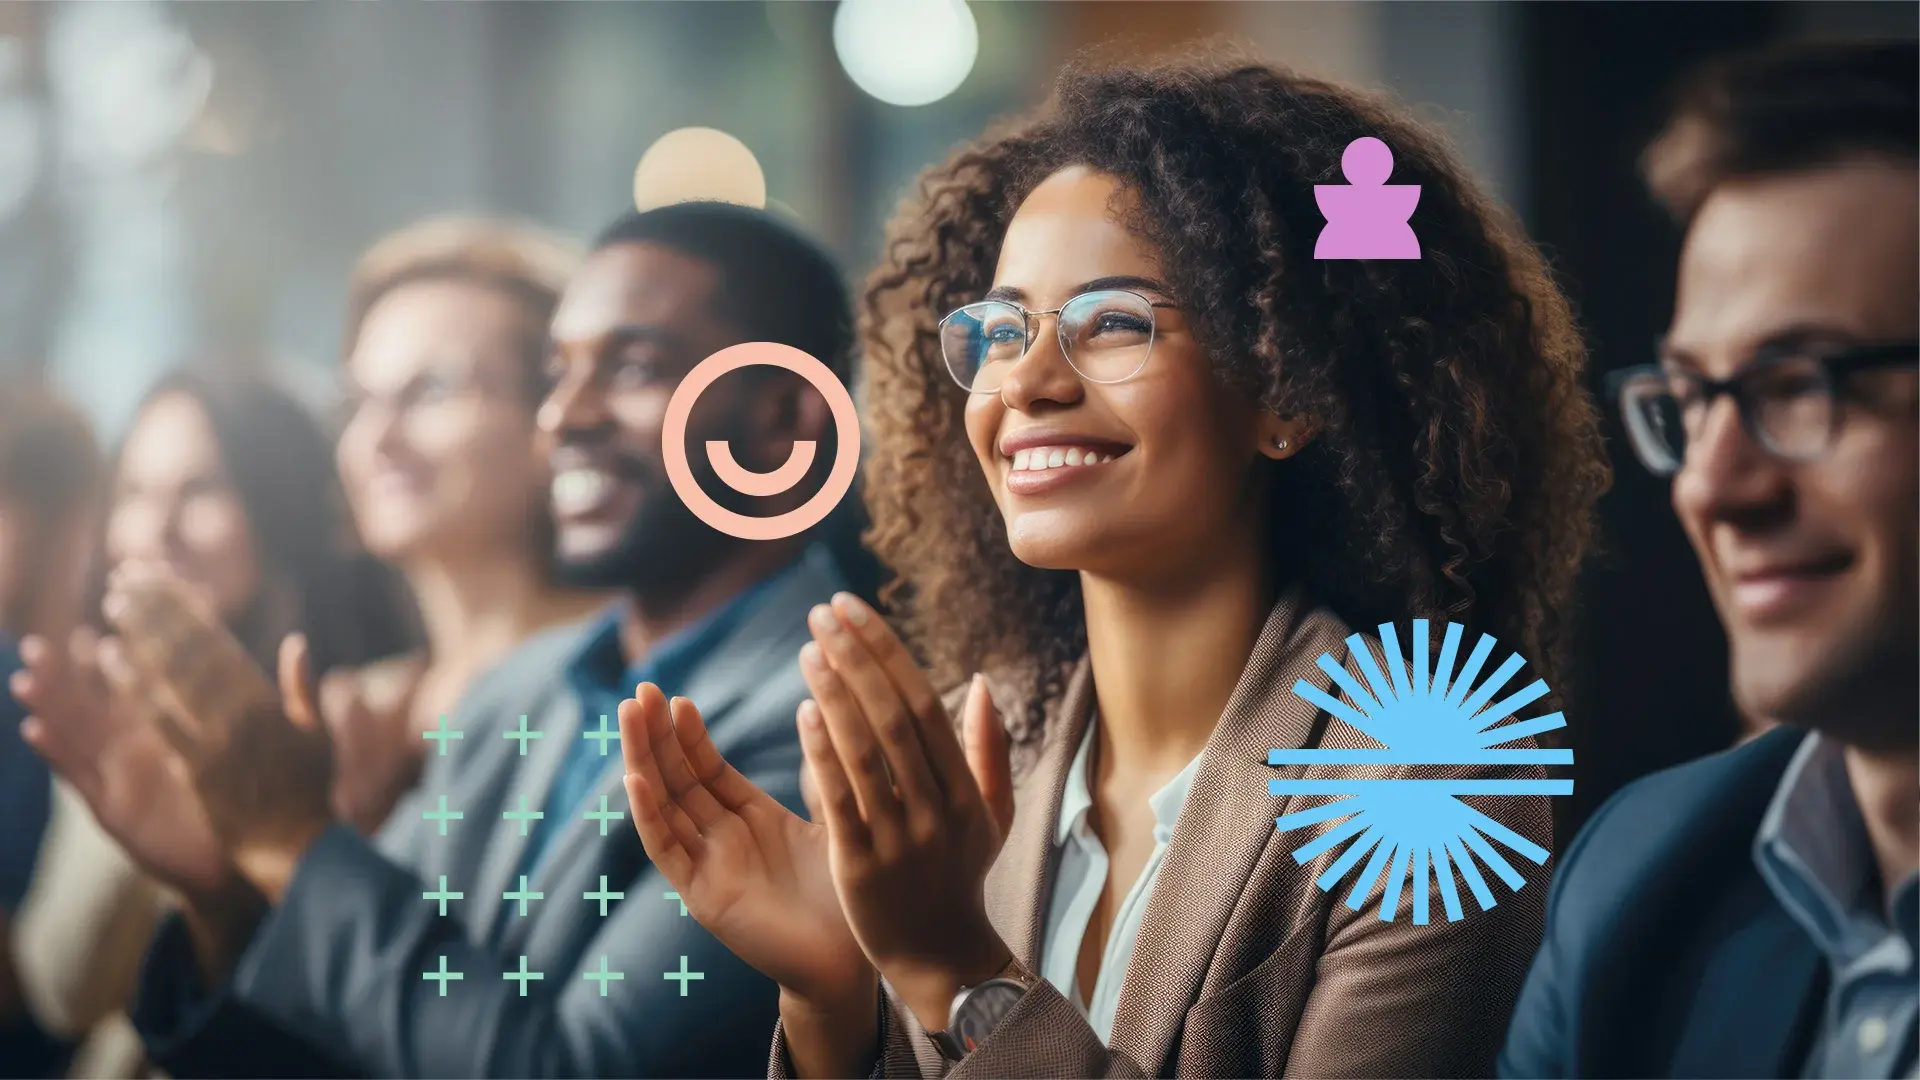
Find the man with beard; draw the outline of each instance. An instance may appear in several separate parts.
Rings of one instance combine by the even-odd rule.
[[[157,1061],[177,1075],[349,1072],[386,1076],[559,1076],[756,1075],[764,1071],[777,991],[685,915],[623,818],[616,704],[643,681],[702,702],[717,749],[752,780],[795,809],[801,805],[795,711],[807,694],[797,666],[807,611],[844,586],[831,556],[805,537],[747,542],[709,529],[675,494],[662,459],[662,421],[677,384],[703,358],[738,342],[773,341],[807,351],[845,380],[852,346],[848,297],[835,266],[814,244],[766,213],[724,204],[688,203],[626,217],[604,233],[562,298],[552,323],[551,388],[538,421],[551,460],[559,571],[583,584],[623,589],[626,598],[598,620],[534,637],[474,686],[448,721],[418,786],[371,842],[328,820],[312,775],[326,754],[298,748],[311,717],[294,645],[281,659],[282,720],[235,719],[232,739],[208,739],[222,709],[177,662],[200,633],[155,584],[122,577],[110,595],[108,611],[166,700],[180,700],[197,734],[170,733],[192,768],[195,789],[237,870],[236,887],[169,922],[151,948],[134,1017]],[[760,367],[725,376],[701,395],[688,422],[688,458],[709,495],[724,496],[704,448],[720,440],[745,470],[772,473],[803,439],[822,446],[816,465],[832,464],[835,428],[825,399],[791,373]],[[790,509],[820,487],[818,467],[786,493],[730,506],[762,517]]]

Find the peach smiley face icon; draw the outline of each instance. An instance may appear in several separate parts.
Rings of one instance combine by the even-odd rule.
[[[829,368],[803,350],[776,343],[754,342],[727,347],[704,359],[686,375],[668,403],[663,425],[663,456],[668,478],[684,503],[702,522],[719,531],[741,539],[772,540],[799,534],[824,519],[851,487],[859,461],[859,423],[851,395]],[[838,443],[834,464],[821,490],[795,510],[769,517],[752,517],[724,509],[702,490],[689,464],[685,442],[689,417],[697,398],[721,376],[741,368],[764,365],[782,368],[802,376],[825,397],[835,422]],[[813,440],[797,440],[787,461],[769,473],[755,473],[738,464],[725,441],[711,440],[705,446],[717,478],[744,494],[764,497],[783,493],[808,474],[817,448]]]

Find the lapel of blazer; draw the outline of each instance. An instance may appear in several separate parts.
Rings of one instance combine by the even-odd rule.
[[[1060,707],[1038,757],[1015,784],[1015,815],[1000,853],[986,877],[985,895],[988,917],[1015,956],[1031,970],[1038,971],[1043,919],[1052,883],[1050,865],[1059,810],[1071,763],[1093,706],[1091,667],[1083,656],[1067,683]]]
[[[1274,835],[1275,805],[1266,782],[1276,774],[1265,760],[1271,749],[1304,747],[1314,739],[1320,711],[1291,692],[1297,679],[1323,687],[1330,681],[1315,665],[1321,653],[1338,650],[1348,629],[1327,612],[1310,609],[1300,590],[1292,588],[1274,604],[1236,687],[1213,730],[1148,903],[1117,1004],[1111,1045],[1154,1075],[1165,1075],[1186,1013],[1196,999],[1234,909],[1261,854]]]
[[[523,795],[526,810],[543,812],[547,794],[572,739],[578,737],[580,704],[561,679],[554,681],[554,695],[539,711],[528,713],[528,727],[543,732],[542,738],[530,741],[526,757],[521,757],[512,742],[494,750],[504,762],[499,806],[489,813],[519,812]],[[522,835],[522,822],[494,815],[491,820],[469,822],[469,827],[484,830],[490,841],[484,846],[477,878],[480,889],[476,911],[486,913],[479,929],[483,940],[500,940],[520,930],[513,924],[530,920],[546,901],[530,902],[527,918],[520,918],[518,904],[504,900],[504,892],[519,887],[517,877],[535,822],[525,822],[527,835]],[[518,728],[517,714],[509,722],[490,725],[488,737],[504,741],[504,733]],[[500,909],[513,906],[511,915]]]
[[[697,704],[723,753],[729,742],[728,729],[745,697],[781,665],[797,665],[798,650],[809,638],[804,622],[810,606],[827,601],[844,584],[829,552],[816,546],[805,553],[800,564],[689,672],[679,693]],[[618,745],[611,744],[599,778],[584,803],[569,820],[543,822],[554,831],[551,850],[544,858],[529,887],[546,894],[539,908],[558,908],[553,926],[593,927],[599,925],[598,908],[584,898],[586,890],[600,888],[599,874],[608,874],[607,889],[620,892],[646,861],[630,818],[607,822],[607,837],[601,836],[601,822],[582,815],[599,810],[600,797],[606,796],[608,809],[627,813]],[[531,808],[536,798],[544,802],[563,754],[550,753],[530,767],[525,786]],[[504,943],[525,942],[536,935],[543,944],[571,937],[531,925],[533,920],[509,916],[500,936]],[[526,844],[515,827],[502,850],[502,864],[489,868],[504,883],[513,884]],[[579,737],[579,706],[567,695],[574,723],[554,725],[561,730],[541,741],[565,744]]]

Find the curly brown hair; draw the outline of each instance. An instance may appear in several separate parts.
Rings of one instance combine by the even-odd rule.
[[[1516,646],[1551,684],[1560,665],[1574,582],[1593,535],[1594,505],[1610,481],[1595,409],[1581,382],[1586,353],[1568,305],[1540,255],[1507,213],[1481,192],[1444,140],[1388,101],[1351,88],[1217,55],[1145,66],[1068,66],[1048,105],[928,169],[890,226],[880,266],[869,277],[861,314],[870,456],[865,477],[871,546],[896,574],[883,597],[940,686],[982,669],[1021,688],[1029,708],[1006,719],[1016,743],[1032,745],[1086,640],[1078,574],[1030,567],[1013,557],[999,512],[964,433],[965,400],[943,363],[937,322],[990,287],[1004,232],[1027,193],[1056,170],[1078,163],[1119,177],[1138,198],[1128,226],[1156,247],[1172,291],[1220,378],[1280,415],[1309,418],[1316,437],[1277,470],[1268,515],[1274,567],[1357,628],[1421,617],[1461,621]],[[1379,136],[1393,149],[1397,183],[1422,187],[1412,225],[1423,247],[1421,261],[1315,261],[1312,250],[1324,224],[1312,187],[1343,182],[1340,159],[1353,139]]]

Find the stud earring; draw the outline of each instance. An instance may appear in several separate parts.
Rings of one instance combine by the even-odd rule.
[[[1285,451],[1289,445],[1287,439],[1275,437],[1274,442],[1275,449]]]

